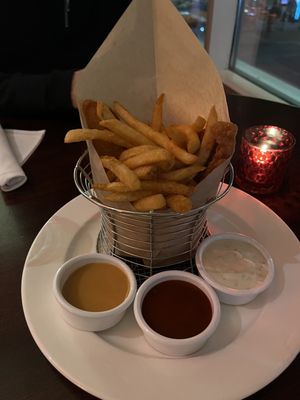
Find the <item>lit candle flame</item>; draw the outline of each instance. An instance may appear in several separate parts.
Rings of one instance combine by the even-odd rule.
[[[262,144],[259,149],[256,150],[254,158],[254,161],[260,164],[268,164],[270,160],[270,156],[268,152],[269,151],[269,147],[267,143],[263,144]]]
[[[260,149],[262,153],[265,153],[268,149],[269,148],[268,144],[262,144]]]
[[[267,135],[270,137],[276,137],[280,135],[281,137],[280,132],[277,127],[269,127],[267,130]]]

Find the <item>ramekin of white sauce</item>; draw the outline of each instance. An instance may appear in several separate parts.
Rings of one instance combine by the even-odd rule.
[[[196,264],[200,275],[214,288],[218,295],[221,302],[226,304],[239,305],[245,304],[251,301],[270,286],[274,276],[274,263],[272,258],[268,251],[261,244],[251,237],[237,233],[224,233],[211,236],[202,241],[196,253]]]

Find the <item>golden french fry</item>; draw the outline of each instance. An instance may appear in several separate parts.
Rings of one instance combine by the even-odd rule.
[[[118,102],[114,102],[113,109],[114,112],[131,127],[138,131],[151,141],[159,145],[172,153],[174,156],[185,164],[191,164],[195,163],[199,158],[193,154],[189,153],[175,144],[175,143],[162,133],[155,131],[149,126],[145,124],[137,119],[132,115]]]
[[[186,147],[186,137],[182,132],[175,129],[171,126],[170,126],[166,128],[165,131],[168,137],[178,146],[183,149],[187,148]]]
[[[174,125],[170,127],[174,130],[173,131],[181,133],[185,138],[186,144],[187,149],[189,153],[196,153],[196,152],[200,147],[200,141],[199,137],[197,133],[191,126],[187,125]]]
[[[204,170],[206,168],[199,164],[195,164],[190,166],[189,166],[175,170],[170,171],[168,172],[160,173],[159,176],[160,179],[164,179],[174,181],[182,181],[186,180],[191,179],[198,173]]]
[[[158,170],[158,166],[156,165],[143,165],[143,166],[133,169],[133,170],[139,178],[141,180],[151,180],[157,177]]]
[[[75,129],[68,131],[64,139],[64,142],[67,143],[77,142],[89,140],[100,140],[109,143],[113,143],[119,146],[127,148],[131,147],[131,143],[127,142],[113,132],[106,129],[87,129],[81,128],[83,129]]]
[[[213,135],[215,136],[217,144],[221,146],[220,147],[222,151],[222,156],[226,158],[230,156],[233,152],[234,148],[233,146],[235,143],[235,139],[238,129],[237,125],[231,122],[221,121],[217,121],[212,127]]]
[[[151,125],[152,129],[159,132],[162,130],[163,116],[163,108],[164,94],[161,94],[156,101],[154,107],[152,116],[152,120]]]
[[[160,171],[166,172],[171,170],[174,167],[175,161],[174,157],[172,160],[159,162],[157,165],[158,166]]]
[[[120,156],[120,161],[124,161],[130,158],[139,154],[142,154],[150,150],[156,149],[159,147],[155,145],[141,145],[139,146],[135,146],[123,151]]]
[[[112,193],[105,196],[103,197],[107,200],[114,202],[128,202],[135,201],[153,194],[152,193],[151,191],[147,191],[139,190],[138,191],[134,191],[121,193]]]
[[[165,197],[161,194],[156,194],[145,197],[133,202],[133,205],[137,211],[143,212],[155,210],[165,208],[166,206],[166,201]]]
[[[106,170],[107,177],[110,183],[111,182],[115,182],[117,177],[114,175],[112,171],[108,170]]]
[[[97,102],[93,100],[85,100],[82,104],[82,111],[84,124],[87,128],[100,130],[103,128],[99,124],[100,119],[97,114]],[[122,147],[113,143],[97,139],[93,140],[93,144],[99,156],[104,155],[118,156],[122,150],[123,146]]]
[[[119,180],[125,184],[129,189],[130,190],[137,190],[141,188],[141,183],[139,179],[136,174],[132,171],[124,164],[120,161],[114,157],[106,156],[102,156],[104,157],[100,157],[103,167],[111,171],[117,176]]]
[[[97,114],[97,102],[93,100],[84,100],[82,104],[82,109],[83,115],[87,128],[94,129],[99,129],[99,122],[100,120]]]
[[[120,136],[125,140],[131,143],[136,146],[141,145],[154,145],[154,142],[150,140],[138,131],[124,123],[116,119],[112,119],[110,120],[104,120],[100,122],[99,121],[100,127],[101,126],[110,130],[114,132]]]
[[[174,211],[179,213],[183,213],[191,210],[192,208],[192,204],[191,200],[187,197],[182,195],[171,195],[166,197],[166,199],[168,207],[170,208]]]
[[[103,102],[101,101],[97,101],[96,104],[96,112],[97,116],[99,119],[100,120],[104,119],[103,118]]]
[[[175,162],[173,166],[173,169],[180,169],[185,167],[187,166],[178,160],[175,160]]]
[[[160,131],[163,135],[167,136],[167,131],[165,130],[167,130],[166,126],[162,123],[161,127],[161,131]]]
[[[124,161],[123,161],[125,165],[127,165],[130,169],[134,169],[141,166],[146,165],[157,164],[163,162],[167,162],[167,163],[172,165],[174,158],[174,157],[171,153],[166,150],[162,148],[158,148],[151,150],[144,153],[138,154],[135,156],[131,157]]]
[[[75,129],[68,131],[65,137],[65,143],[88,140],[92,140],[96,150],[109,177],[110,183],[94,183],[91,187],[107,192],[105,199],[114,202],[131,202],[137,211],[145,211],[157,210],[167,207],[178,213],[183,213],[192,209],[191,195],[199,181],[231,156],[234,150],[237,126],[229,122],[219,121],[215,106],[211,106],[207,121],[199,114],[191,125],[182,124],[167,126],[163,124],[164,93],[156,99],[152,112],[152,118],[150,126],[139,120],[118,102],[114,102],[112,109],[102,101],[85,100],[82,106],[84,125],[90,129]]]
[[[206,122],[205,118],[201,117],[203,116],[198,116],[192,125],[192,127],[198,134],[204,130]]]
[[[116,118],[107,104],[101,101],[97,101],[96,108],[96,112],[99,119],[100,120],[105,120],[114,119]]]
[[[109,106],[107,104],[103,103],[102,115],[104,120],[116,119],[116,117],[113,113]]]
[[[181,194],[187,196],[191,194],[193,192],[194,188],[191,186],[177,182],[173,181],[161,180],[143,180],[145,181],[141,181],[141,189],[144,190],[148,190],[154,192],[152,193],[173,194]]]
[[[111,143],[100,140],[93,140],[93,145],[97,153],[100,157],[106,155],[112,156],[118,158],[120,154],[124,149],[124,147]]]
[[[92,187],[95,189],[99,189],[100,190],[114,192],[121,193],[130,192],[129,188],[122,182],[118,181],[114,181],[116,182],[106,183],[93,183]]]
[[[204,176],[206,176],[214,169],[233,154],[235,145],[235,139],[238,129],[236,124],[230,122],[218,121],[212,127],[212,133],[215,138],[217,144],[215,152],[205,172]]]
[[[199,152],[199,161],[202,165],[206,165],[206,164],[210,157],[216,142],[214,134],[211,128],[217,121],[218,120],[217,113],[215,107],[214,105],[210,110],[206,125],[204,133]]]

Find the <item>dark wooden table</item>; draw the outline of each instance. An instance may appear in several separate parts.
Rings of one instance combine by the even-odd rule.
[[[24,167],[29,181],[20,188],[12,192],[0,194],[0,365],[0,400],[37,400],[90,399],[95,398],[66,380],[43,356],[29,333],[22,310],[20,285],[25,258],[34,239],[47,220],[68,201],[78,195],[72,176],[74,164],[85,148],[83,144],[64,145],[63,140],[66,130],[80,126],[78,115],[20,119],[18,118],[0,118],[4,128],[47,129],[46,135],[43,141]],[[256,196],[277,213],[290,227],[300,239],[300,126],[300,109],[256,99],[228,95],[228,103],[232,121],[236,122],[240,127],[239,137],[244,128],[258,124],[271,124],[280,126],[294,133],[298,141],[284,183],[278,193],[266,196]],[[263,389],[249,397],[249,400],[265,400],[300,399],[300,359],[298,355],[290,366],[276,379]],[[233,163],[237,162],[234,156]]]

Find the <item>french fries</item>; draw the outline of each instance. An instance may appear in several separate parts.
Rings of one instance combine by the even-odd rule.
[[[140,154],[144,154],[148,151],[151,150],[149,151],[159,148],[155,145],[141,145],[139,146],[135,146],[123,151],[120,155],[119,159],[124,162],[126,160],[130,158]]]
[[[206,168],[199,164],[195,164],[190,166],[174,170],[167,172],[162,173],[158,176],[162,179],[170,180],[175,181],[185,181],[192,180],[196,174],[204,170]]]
[[[168,207],[169,207],[174,211],[179,213],[183,213],[191,210],[192,208],[192,203],[191,201],[188,197],[181,195],[176,194],[178,195],[173,195],[167,196],[166,200],[167,202]]]
[[[99,101],[97,101],[96,106],[96,112],[99,119],[100,120],[105,120],[114,119],[116,118],[109,107],[103,102]]]
[[[110,106],[101,101],[85,100],[82,105],[83,120],[88,128],[69,130],[65,136],[65,143],[92,140],[106,173],[110,183],[94,182],[93,186],[94,190],[101,190],[105,200],[113,202],[130,202],[136,211],[144,212],[164,209],[168,208],[177,213],[185,213],[194,208],[190,197],[194,190],[197,183],[232,155],[234,149],[237,126],[230,122],[219,121],[215,106],[211,107],[207,120],[199,114],[190,124],[164,125],[163,110],[165,95],[161,94],[157,99],[153,107],[151,120],[149,124],[141,121],[128,111],[123,105],[116,101]]]
[[[99,124],[102,118],[102,115],[99,117],[97,110],[97,102],[93,100],[84,100],[81,107],[82,111],[82,115],[85,126],[90,129],[98,129],[96,130],[102,129]],[[112,140],[107,137],[104,141],[102,136],[101,138],[97,138],[92,140],[94,146],[96,150],[99,155],[105,155],[118,156],[124,147],[117,144]],[[81,140],[90,140],[84,138]]]
[[[140,199],[133,202],[133,205],[136,210],[141,212],[157,210],[164,208],[166,205],[166,201],[165,197],[161,194],[157,194],[148,196],[145,197]]]
[[[158,173],[158,165],[143,165],[133,170],[139,178],[139,179],[143,180],[147,180],[156,178]]]
[[[210,111],[208,117],[204,134],[202,140],[201,146],[199,152],[199,163],[205,166],[207,162],[211,154],[212,154],[213,148],[215,144],[215,136],[213,131],[212,130],[212,126],[218,121],[217,114],[215,107],[213,106]]]
[[[186,138],[184,134],[180,131],[175,128],[175,127],[170,126],[166,128],[165,131],[168,137],[176,144],[183,149],[187,148],[186,147]]]
[[[119,181],[114,181],[116,182],[104,183],[97,183],[93,184],[93,188],[105,191],[120,193],[126,193],[130,191],[128,187],[123,182]]]
[[[67,143],[77,142],[89,140],[100,140],[104,142],[111,143],[115,144],[122,147],[129,148],[131,147],[131,143],[128,142],[117,135],[113,132],[106,129],[75,129],[67,132],[64,140],[66,144]]]
[[[150,165],[165,162],[169,163],[172,165],[174,161],[174,158],[171,153],[170,153],[166,150],[162,148],[158,148],[150,150],[149,151],[143,154],[138,154],[135,156],[131,157],[124,161],[123,161],[125,165],[127,165],[130,169],[134,169],[145,165]]]
[[[150,140],[142,134],[140,132],[116,119],[113,119],[109,120],[104,120],[99,122],[99,125],[104,128],[106,128],[114,132],[125,140],[129,142],[133,145],[154,145],[154,142]]]
[[[174,136],[175,132],[177,133],[177,137],[181,135],[183,138],[184,142],[186,142],[186,147],[188,152],[194,154],[200,147],[200,141],[199,137],[197,133],[193,128],[192,126],[186,125],[176,125],[169,127],[173,130],[173,134]]]
[[[195,131],[199,134],[203,132],[206,122],[205,118],[201,117],[203,116],[198,116],[192,125],[193,130]]]
[[[119,193],[117,192],[104,196],[105,199],[114,202],[131,202],[139,200],[149,196],[153,194],[151,193],[153,192],[140,190],[140,191],[127,192]]]
[[[188,185],[180,183],[174,181],[154,180],[146,180],[140,182],[140,189],[146,191],[153,193],[172,194],[180,194],[185,196],[189,196],[193,192],[194,188],[192,185]],[[136,191],[136,189],[130,189],[126,183],[119,181],[121,182],[114,182],[106,184],[96,183],[92,184],[94,189],[101,189],[101,190],[114,192],[123,193]]]
[[[215,139],[216,145],[216,149],[209,164],[205,173],[205,177],[214,169],[224,161],[230,156],[234,147],[235,137],[237,133],[237,126],[229,122],[218,121],[211,127],[212,135]]]
[[[164,94],[161,94],[156,101],[154,107],[152,117],[152,121],[151,125],[152,129],[159,132],[162,130],[163,122],[163,108]]]
[[[93,129],[99,129],[99,118],[97,114],[97,104],[95,101],[91,100],[85,100],[82,105],[82,109],[85,121],[88,128]]]
[[[109,170],[122,182],[127,186],[129,190],[136,190],[140,189],[141,185],[141,183],[139,179],[136,174],[132,171],[124,164],[115,158],[113,157],[107,156],[103,156],[102,158],[101,156],[101,161],[104,167],[105,168]]]
[[[181,161],[185,164],[191,164],[195,163],[198,159],[198,157],[194,155],[189,153],[183,149],[176,145],[176,144],[163,134],[152,129],[151,127],[137,119],[126,110],[122,105],[117,102],[114,102],[113,109],[116,114],[124,121],[130,126],[142,134],[151,141],[171,152],[177,159]]]

